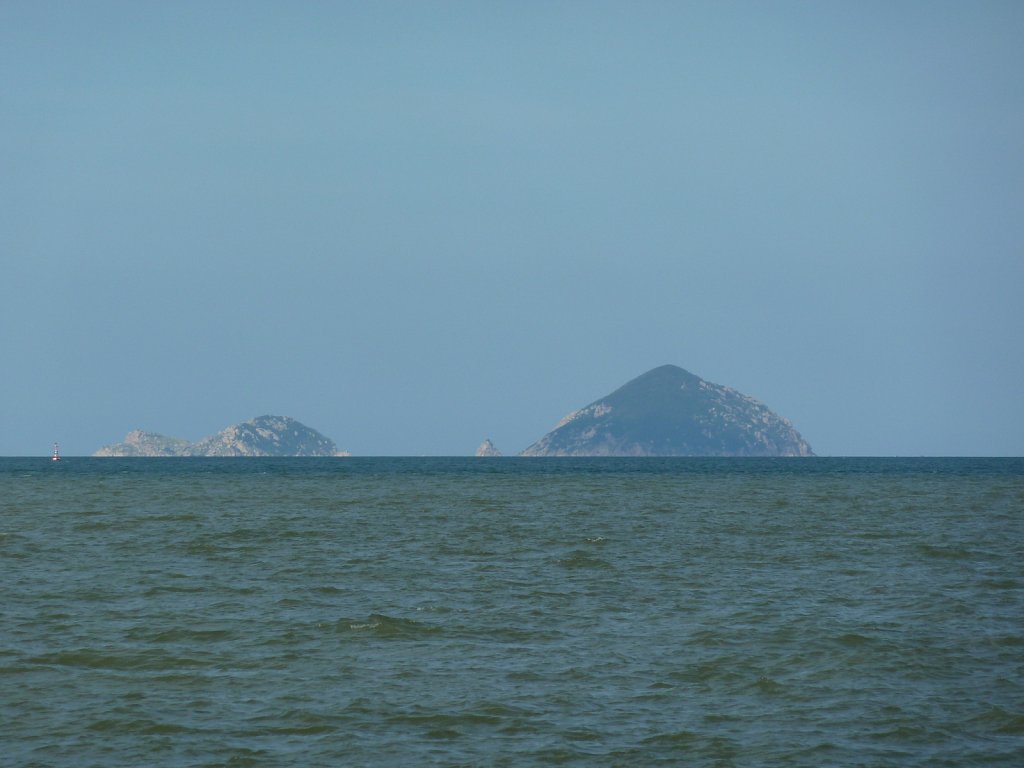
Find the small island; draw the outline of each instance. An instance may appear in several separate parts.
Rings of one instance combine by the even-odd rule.
[[[339,451],[334,441],[315,430],[289,417],[264,415],[242,423],[230,426],[216,434],[193,443],[189,441],[140,430],[130,431],[123,442],[101,448],[92,455],[99,457],[304,457],[349,456],[348,451]]]
[[[487,437],[476,450],[475,456],[479,458],[496,457],[500,457],[503,455],[499,449],[498,450],[491,440]]]

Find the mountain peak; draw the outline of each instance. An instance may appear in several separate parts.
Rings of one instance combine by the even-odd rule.
[[[670,364],[666,364],[650,370],[631,380],[607,397],[614,397],[623,391],[633,391],[643,388],[653,389],[660,388],[683,388],[689,385],[696,385],[702,380],[697,376],[678,366]]]

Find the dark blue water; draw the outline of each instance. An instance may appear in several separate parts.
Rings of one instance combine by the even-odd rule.
[[[67,459],[57,464],[41,459],[0,459],[0,764],[17,766],[614,765],[776,766],[1018,766],[1024,764],[1024,461],[1016,459],[482,459]]]

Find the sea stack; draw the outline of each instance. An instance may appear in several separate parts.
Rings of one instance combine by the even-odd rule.
[[[495,446],[490,439],[485,439],[476,450],[475,455],[477,457],[501,457],[502,453]]]
[[[608,395],[566,416],[553,430],[522,452],[522,456],[812,456],[811,447],[788,421],[758,401],[733,389],[708,382],[676,365],[665,365],[647,372]]]

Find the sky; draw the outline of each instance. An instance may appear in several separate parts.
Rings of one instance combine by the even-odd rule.
[[[65,455],[86,455],[138,428],[193,440],[264,413],[293,416],[357,455],[470,455],[486,436],[508,455],[539,439],[563,417],[656,366],[671,363],[757,398],[792,422],[819,455],[1024,455],[1024,4],[1017,2],[343,2],[75,2],[0,1],[0,455],[46,455],[58,440]]]

